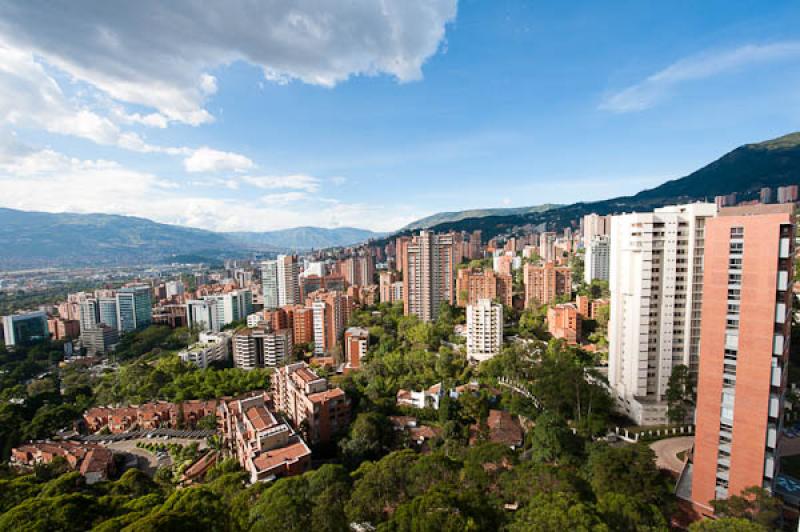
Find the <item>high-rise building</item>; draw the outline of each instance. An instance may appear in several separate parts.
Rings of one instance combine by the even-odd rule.
[[[456,291],[457,305],[461,307],[477,303],[481,299],[495,300],[509,307],[512,305],[513,285],[513,278],[509,275],[501,275],[492,270],[483,270],[467,268],[458,269],[456,281]]]
[[[760,189],[759,199],[760,197],[760,202],[764,204],[768,204],[772,202],[772,189],[769,187],[764,187]]]
[[[301,298],[299,280],[299,264],[297,255],[279,255],[277,261],[278,297],[278,306],[300,304]]]
[[[184,292],[184,283],[180,280],[173,280],[165,283],[166,296],[167,298],[178,297],[183,296]]]
[[[88,355],[107,354],[112,350],[113,346],[117,344],[119,340],[119,334],[117,330],[102,323],[88,329],[82,330],[80,337],[81,344],[86,350]]]
[[[783,404],[787,381],[791,324],[795,224],[791,205],[757,205],[720,210],[718,217],[706,221],[701,337],[694,451],[690,474],[683,476],[691,480],[691,499],[702,513],[712,513],[711,501],[737,495],[750,486],[774,487],[779,465],[779,441],[782,428]]]
[[[404,287],[404,311],[406,315],[416,315],[422,320],[428,322],[436,319],[441,303],[454,304],[454,280],[453,241],[452,234],[437,234],[427,231],[421,231],[419,235],[414,236],[406,243],[403,257]]]
[[[467,356],[470,360],[479,362],[487,360],[501,352],[503,339],[503,306],[488,299],[481,299],[475,304],[468,305],[466,313],[467,347]]]
[[[186,303],[187,314],[187,323],[189,328],[196,329],[203,331],[209,331],[218,332],[222,327],[219,318],[220,314],[217,309],[218,305],[221,306],[220,302],[212,298],[206,298],[198,300],[191,300]]]
[[[263,303],[264,309],[274,309],[280,307],[279,300],[278,263],[277,260],[271,260],[262,262],[261,269],[262,283]]]
[[[116,297],[110,296],[101,296],[97,298],[97,303],[99,318],[99,323],[105,324],[113,329],[118,329],[117,314],[117,302]]]
[[[610,282],[611,303],[609,329],[609,382],[620,408],[638,424],[662,424],[667,421],[665,396],[669,379],[675,365],[686,365],[694,375],[698,367],[704,248],[704,230],[706,221],[716,215],[716,205],[708,203],[663,207],[647,213],[636,213],[614,216],[611,223]]]
[[[381,271],[379,275],[379,296],[381,302],[390,303],[394,303],[392,285],[397,279],[396,273],[392,271]]]
[[[122,334],[149,326],[152,322],[152,307],[150,287],[145,285],[138,285],[119,289],[116,294],[117,314],[117,321],[118,329]]]
[[[366,253],[358,256],[350,257],[340,263],[340,270],[345,279],[350,286],[367,286],[373,284],[375,270],[374,259],[370,254]]]
[[[46,312],[42,311],[30,312],[11,315],[3,317],[4,337],[5,346],[24,346],[47,340],[49,337],[47,318]]]
[[[555,261],[556,257],[555,243],[556,243],[556,232],[544,232],[540,234],[539,241],[539,254],[543,261],[548,262]]]
[[[584,247],[587,247],[590,242],[595,238],[601,236],[607,236],[610,231],[610,222],[611,216],[604,216],[593,213],[584,216],[582,220],[582,240]]]
[[[340,341],[351,310],[352,300],[344,294],[337,292],[318,291],[311,296],[308,306],[312,309],[314,340],[314,354],[320,356],[333,353]]]
[[[525,287],[525,309],[551,303],[559,296],[570,296],[572,287],[571,270],[567,267],[557,267],[551,262],[547,262],[542,266],[536,266],[530,263],[524,264],[523,279]]]
[[[584,280],[586,284],[590,284],[594,279],[608,281],[609,279],[610,251],[610,242],[608,236],[597,236],[590,241],[586,247],[584,263]]]
[[[94,297],[83,297],[79,303],[79,318],[81,331],[87,330],[95,327],[100,323],[99,306],[97,299]],[[116,316],[114,321],[116,322]]]

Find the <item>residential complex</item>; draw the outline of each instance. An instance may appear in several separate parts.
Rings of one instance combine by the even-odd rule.
[[[553,262],[546,262],[543,266],[538,266],[528,263],[524,265],[523,276],[525,288],[525,307],[530,308],[547,304],[555,301],[558,296],[571,296],[572,284],[571,270],[567,267],[556,266]]]
[[[263,323],[257,327],[240,329],[232,336],[232,348],[234,367],[248,370],[266,367],[278,367],[291,359],[293,345],[292,329],[274,330],[269,323]]]
[[[457,305],[463,307],[475,304],[481,299],[489,299],[510,307],[512,306],[513,284],[513,277],[509,274],[499,274],[492,270],[484,270],[468,268],[462,268],[457,271],[456,284],[456,293]]]
[[[177,353],[184,362],[191,363],[197,366],[201,369],[205,369],[213,362],[222,362],[230,359],[231,353],[232,333],[227,331],[216,333],[208,331],[204,331],[199,334],[198,342]]]
[[[333,436],[346,428],[350,421],[350,401],[340,388],[329,389],[327,380],[318,376],[304,361],[279,367],[272,375],[272,396],[276,410],[287,416],[294,426],[303,433],[311,444],[324,443],[329,442]]]
[[[564,339],[569,345],[575,345],[579,342],[581,335],[581,330],[582,318],[577,305],[574,303],[567,303],[551,306],[547,311],[547,320],[548,332],[555,338]]]

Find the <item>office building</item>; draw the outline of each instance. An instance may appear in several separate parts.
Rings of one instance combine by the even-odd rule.
[[[467,356],[469,360],[479,362],[485,361],[501,352],[503,340],[503,306],[488,299],[481,299],[475,304],[468,305],[466,313],[467,347]]]
[[[189,328],[204,331],[210,331],[217,332],[221,330],[222,326],[219,320],[220,314],[217,309],[218,305],[221,306],[221,303],[211,297],[198,300],[191,300],[186,303],[186,307],[187,323]]]
[[[653,212],[625,214],[613,217],[611,227],[610,289],[611,299],[609,330],[609,382],[620,409],[638,424],[657,425],[667,422],[666,390],[673,368],[679,364],[688,366],[693,374],[697,373],[700,335],[705,223],[717,212],[716,205],[708,203],[662,207]]]
[[[610,253],[610,242],[608,236],[596,236],[586,246],[584,262],[584,282],[589,285],[594,279],[606,281],[609,281]]]
[[[104,324],[98,324],[91,328],[82,330],[80,337],[81,346],[86,349],[86,354],[92,356],[109,354],[114,348],[119,341],[119,334],[117,330]]]
[[[32,312],[16,314],[3,317],[4,335],[4,342],[6,346],[25,346],[40,342],[48,339],[49,335],[47,319],[47,314],[43,311]]]
[[[718,216],[706,222],[705,236],[706,244],[696,421],[696,431],[693,458],[684,477],[691,482],[691,499],[700,513],[712,513],[711,501],[738,495],[749,486],[760,486],[772,491],[778,473],[780,444],[791,335],[791,320],[795,224],[791,205],[757,205],[720,210]]]
[[[99,319],[99,323],[104,324],[114,329],[118,329],[117,314],[117,301],[115,296],[101,296],[97,298],[97,306]]]
[[[523,280],[525,288],[525,308],[531,308],[553,302],[557,297],[562,296],[570,297],[572,287],[571,268],[555,266],[552,262],[547,262],[542,266],[536,266],[530,263],[525,264],[523,272]]]
[[[454,289],[453,234],[437,234],[427,231],[421,231],[419,235],[414,236],[405,243],[403,256],[404,288],[404,311],[406,315],[415,315],[423,321],[429,322],[436,320],[441,303],[454,304]]]
[[[117,316],[117,328],[122,333],[126,333],[149,326],[152,322],[152,307],[150,287],[145,285],[136,285],[138,286],[125,287],[118,290],[116,294]]]
[[[265,309],[274,309],[279,307],[279,295],[278,268],[276,259],[262,262],[261,270],[262,282],[263,305]]]
[[[79,319],[81,331],[95,328],[100,323],[99,306],[97,299],[94,297],[82,297],[79,302]],[[116,316],[114,320],[116,323]]]

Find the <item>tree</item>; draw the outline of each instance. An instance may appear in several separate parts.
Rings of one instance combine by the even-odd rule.
[[[664,531],[668,530],[667,520],[656,505],[643,502],[627,495],[609,492],[599,498],[597,504],[597,510],[606,524],[614,531],[627,532]]]
[[[711,501],[716,516],[746,519],[766,528],[771,528],[780,514],[781,503],[760,486],[752,486],[745,489],[738,495],[732,495],[726,499]]]
[[[689,527],[689,532],[767,532],[768,529],[758,524],[743,518],[736,518],[727,517],[716,519],[704,519],[691,524]]]
[[[390,454],[377,462],[365,462],[352,474],[355,480],[353,490],[346,509],[348,519],[352,522],[367,522],[376,523],[382,520],[397,507],[409,498],[408,490],[411,482],[409,470],[417,459],[417,454],[412,450],[402,450]]]
[[[666,393],[666,398],[668,406],[668,418],[670,422],[676,424],[685,422],[694,404],[694,391],[695,385],[694,380],[687,366],[680,364],[673,367],[668,383],[668,387]]]
[[[350,429],[349,437],[341,441],[339,445],[341,453],[345,463],[356,466],[365,460],[378,458],[392,446],[395,436],[393,428],[387,417],[377,412],[364,412],[358,414]]]
[[[521,510],[517,512],[514,522],[510,524],[508,528],[510,532],[536,532],[569,531],[591,532],[609,530],[592,506],[581,501],[573,495],[562,493],[543,493],[535,497]]]
[[[550,412],[543,412],[536,420],[536,425],[529,435],[531,459],[536,463],[555,463],[574,460],[580,452],[581,442],[570,430],[563,418]]]

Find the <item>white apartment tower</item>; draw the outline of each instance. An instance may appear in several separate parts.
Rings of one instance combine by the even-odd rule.
[[[594,238],[600,236],[606,236],[610,233],[611,216],[609,215],[604,216],[593,213],[584,216],[582,220],[582,240],[584,247],[588,247]]]
[[[279,304],[278,261],[275,260],[263,261],[261,270],[262,278],[263,305],[265,309],[274,309],[278,308]]]
[[[466,313],[467,329],[467,356],[469,360],[479,362],[487,360],[500,353],[503,340],[503,308],[501,304],[494,303],[489,299],[479,299],[475,305],[468,305]]]
[[[297,255],[279,255],[277,261],[278,297],[278,306],[282,307],[286,305],[300,304],[301,296],[300,298],[299,277],[300,269]]]
[[[621,410],[637,423],[646,425],[666,423],[667,406],[664,399],[672,369],[679,364],[687,365],[694,374],[698,368],[703,271],[704,228],[706,219],[714,216],[717,210],[715,204],[697,203],[696,204],[662,207],[653,212],[626,214],[612,217],[610,235],[610,283],[611,301],[609,331],[609,382]]]
[[[584,280],[588,285],[595,279],[609,281],[610,249],[610,242],[608,236],[595,236],[586,247],[584,262]]]

